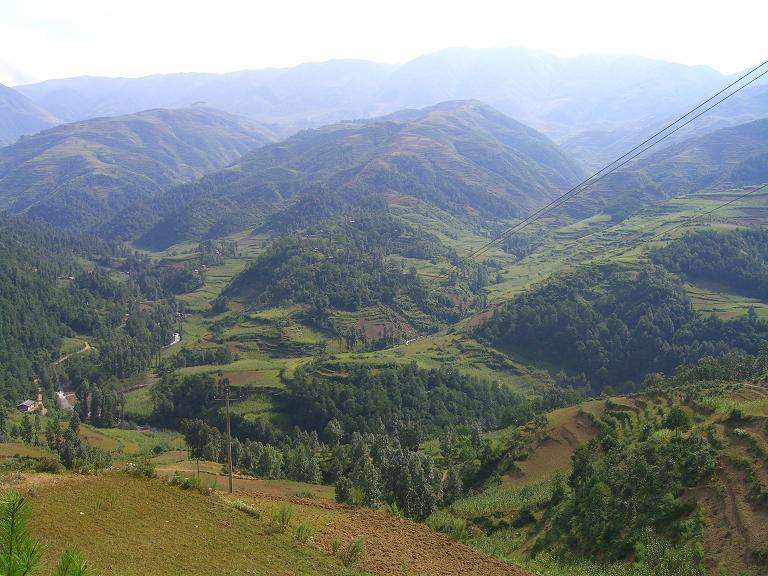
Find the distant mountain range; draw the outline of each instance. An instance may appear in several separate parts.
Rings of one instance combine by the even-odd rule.
[[[0,146],[5,146],[14,142],[22,135],[32,134],[61,123],[59,119],[37,105],[17,91],[0,84]]]
[[[23,138],[13,145],[0,149],[0,209],[42,218],[60,227],[89,228],[110,218],[113,214],[134,202],[152,197],[171,186],[226,166],[247,152],[273,140],[270,129],[251,120],[204,107],[176,110],[152,110],[130,115],[89,120],[60,126]]]
[[[593,167],[638,138],[727,85],[733,78],[706,67],[668,63],[632,56],[588,56],[560,58],[544,52],[520,48],[492,49],[470,49],[456,48],[422,56],[402,65],[389,65],[357,60],[343,60],[304,64],[290,69],[270,69],[220,74],[167,74],[134,79],[87,77],[53,80],[15,88],[18,92],[63,121],[72,121],[107,115],[126,114],[153,107],[178,108],[201,102],[231,113],[242,114],[262,122],[280,124],[282,137],[301,129],[344,120],[383,115],[405,108],[420,108],[450,100],[477,99],[563,143],[579,159]],[[707,115],[685,134],[736,124],[766,116],[768,87],[755,85]]]
[[[466,217],[495,218],[501,216],[520,216],[568,189],[583,176],[580,168],[543,135],[482,103],[458,101],[366,121],[337,124],[300,133],[284,141],[255,150],[224,170],[208,175],[195,183],[179,186],[159,198],[137,203],[118,215],[103,233],[120,239],[141,236],[140,243],[154,247],[167,246],[181,240],[216,235],[264,223],[269,215],[272,226],[293,226],[312,223],[366,202],[376,202],[388,196],[405,196],[426,202],[436,208]]]

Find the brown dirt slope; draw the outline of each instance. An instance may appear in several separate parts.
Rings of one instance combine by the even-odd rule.
[[[333,520],[327,523],[315,536],[315,545],[330,553],[333,540],[338,537],[344,545],[359,535],[364,535],[366,543],[361,566],[371,574],[378,576],[401,576],[405,574],[416,574],[420,576],[533,576],[528,572],[517,568],[511,564],[483,554],[441,533],[435,532],[423,524],[400,518],[383,511],[339,505],[332,502],[297,498],[280,498],[264,494],[242,493],[258,498],[282,501],[333,511]]]
[[[582,406],[575,406],[554,411],[548,415],[548,428],[545,436],[536,440],[530,445],[528,458],[515,463],[515,468],[502,477],[502,485],[522,484],[543,480],[557,471],[569,471],[571,466],[571,457],[578,446],[587,443],[598,435],[598,431],[588,413],[599,415],[604,409],[604,401],[587,402]]]

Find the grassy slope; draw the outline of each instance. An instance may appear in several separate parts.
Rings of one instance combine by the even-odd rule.
[[[64,477],[39,485],[31,499],[32,517],[32,533],[46,544],[51,553],[45,556],[50,567],[51,558],[65,546],[72,545],[82,550],[98,575],[118,574],[122,576],[195,574],[308,575],[348,575],[361,573],[359,569],[343,567],[340,562],[310,545],[297,543],[291,533],[282,534],[273,532],[267,508],[259,520],[233,508],[215,496],[204,496],[193,491],[186,492],[158,481],[137,480],[124,475],[107,474],[98,477],[82,478]],[[316,528],[328,519],[321,513],[295,515]]]

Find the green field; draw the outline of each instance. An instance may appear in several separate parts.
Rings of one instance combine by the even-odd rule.
[[[373,352],[345,350],[338,339],[307,325],[302,319],[303,307],[292,305],[250,311],[247,302],[229,302],[229,310],[212,316],[205,311],[235,275],[263,250],[268,237],[244,232],[227,237],[238,242],[238,256],[208,269],[203,288],[179,297],[194,313],[185,322],[182,346],[210,348],[224,343],[236,350],[241,359],[224,366],[197,366],[180,369],[181,375],[222,372],[238,384],[249,389],[282,387],[278,373],[282,370],[289,377],[297,366],[310,362],[317,354],[321,342],[335,361],[378,364],[416,362],[421,367],[432,368],[449,364],[466,373],[499,382],[530,395],[550,379],[544,370],[558,368],[534,364],[521,358],[494,351],[473,340],[468,333],[476,321],[463,320],[454,327],[435,334],[420,334],[420,339]],[[652,204],[623,221],[615,222],[601,214],[578,220],[559,214],[550,215],[523,231],[536,241],[535,251],[520,260],[496,246],[482,256],[500,263],[499,281],[486,287],[490,308],[542,283],[550,276],[586,264],[611,259],[633,269],[647,254],[647,250],[696,228],[728,229],[758,223],[768,203],[768,194],[761,193],[735,203],[711,216],[691,223],[691,219],[743,194],[742,189],[725,192],[699,193]],[[455,249],[459,255],[467,254],[489,242],[489,233],[471,229],[446,212],[418,203],[403,205],[393,202],[389,208],[398,217],[416,228],[429,230],[447,246]],[[685,285],[696,311],[725,319],[746,315],[753,306],[759,317],[768,318],[768,303],[730,293],[718,286]],[[355,312],[334,312],[334,318],[343,325],[358,326],[358,322],[379,323],[393,322],[391,312],[381,306]],[[444,278],[431,276],[445,274],[445,265],[410,258],[405,260],[430,282],[445,282]],[[250,418],[274,417],[263,395],[243,402],[239,411]],[[146,416],[150,407],[147,389],[128,394],[128,412]],[[187,259],[195,256],[196,244],[184,243],[152,255],[159,258]],[[178,352],[179,346],[163,351],[164,357]]]

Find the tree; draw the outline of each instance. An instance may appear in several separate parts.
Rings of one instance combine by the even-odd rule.
[[[340,442],[343,437],[343,431],[342,427],[340,423],[336,418],[332,418],[328,423],[325,428],[324,433],[327,440],[332,446],[338,446]]]
[[[79,430],[81,421],[80,417],[77,411],[74,411],[72,414],[69,425],[69,429],[76,434],[79,434]]]
[[[453,429],[446,427],[440,437],[440,447],[441,453],[443,457],[446,461],[450,459],[452,455],[454,439]]]
[[[383,492],[381,484],[381,477],[379,471],[371,461],[367,460],[362,470],[361,487],[363,494],[362,505],[374,508],[380,504],[383,497]]]
[[[0,442],[6,442],[8,435],[8,411],[6,406],[4,402],[0,402]]]
[[[183,420],[181,424],[181,430],[190,452],[190,457],[194,458],[197,462],[197,474],[200,475],[199,466],[199,461],[215,454],[217,456],[218,451],[216,446],[219,442],[220,433],[214,428],[208,425],[202,420],[196,419],[194,420]]]
[[[8,493],[0,502],[0,573],[10,576],[21,576],[36,573],[39,567],[43,550],[41,545],[32,541],[28,528],[28,521],[29,517],[25,498],[15,493]],[[53,576],[85,576],[89,573],[87,563],[77,550],[67,549],[63,554]]]
[[[36,411],[34,418],[34,423],[33,442],[35,446],[40,445],[40,435],[42,428],[40,415]]]
[[[22,419],[20,433],[22,441],[26,443],[31,444],[33,440],[33,427],[32,422],[28,413],[25,413]]]
[[[452,466],[447,471],[442,491],[442,500],[444,505],[449,505],[458,499],[462,496],[463,488],[461,474],[457,468]]]
[[[351,480],[345,476],[341,476],[336,483],[335,490],[335,499],[337,503],[351,504],[352,500],[352,490],[353,486]]]
[[[691,425],[691,417],[681,406],[675,405],[670,411],[665,420],[664,427],[669,429],[676,430],[678,429],[683,430],[687,430]]]
[[[471,444],[472,448],[476,451],[480,449],[481,443],[482,435],[482,430],[479,422],[475,421],[471,427]]]

